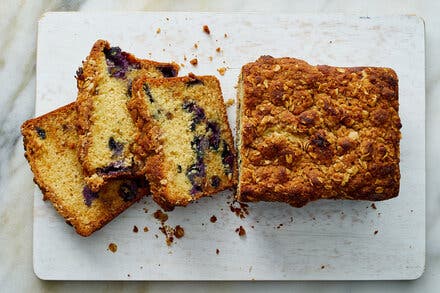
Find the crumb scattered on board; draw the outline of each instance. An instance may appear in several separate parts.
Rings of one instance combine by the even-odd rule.
[[[161,30],[159,27],[156,31],[156,34],[158,34],[162,31]]]
[[[135,224],[133,227],[133,231],[134,233],[138,233],[138,228]]]
[[[195,50],[196,49],[198,48],[198,44],[196,42],[194,45]]]
[[[184,235],[184,228],[179,225],[177,225],[173,227],[164,223],[168,220],[168,215],[161,210],[157,210],[154,214],[154,217],[160,221],[162,226],[158,228],[165,236],[165,240],[167,245],[170,246],[173,242],[175,237],[179,239],[183,237]],[[148,227],[144,227],[144,232],[148,231]],[[155,237],[158,238],[157,234],[155,234]],[[145,231],[145,228],[147,228],[147,231]]]
[[[149,230],[149,228],[145,226],[143,229],[144,232],[148,232]]]
[[[378,232],[378,230],[375,230],[374,233],[375,236]]]
[[[113,253],[115,253],[117,250],[117,245],[114,243],[110,243],[108,246],[108,250],[109,250]]]
[[[221,76],[225,76],[224,75],[227,69],[226,67],[221,67],[217,69],[217,70]]]
[[[157,219],[161,221],[161,223],[162,223],[166,222],[168,219],[168,215],[161,210],[156,210],[156,212],[152,215]]]
[[[377,208],[374,202],[373,204],[372,202],[371,207],[376,210]]]
[[[323,265],[322,264],[321,269],[324,269],[326,267]]]
[[[174,236],[179,239],[183,237],[184,235],[184,231],[183,227],[182,227],[179,225],[177,225],[174,229]]]
[[[224,38],[227,38],[228,36],[226,32],[224,35]]]
[[[191,60],[190,59],[190,64],[193,64],[191,65],[196,66],[198,64],[198,60],[199,59],[195,58]]]
[[[220,251],[219,249],[216,249],[216,254],[219,255]]]
[[[210,34],[210,30],[208,26],[206,25],[203,26],[203,30],[206,34]]]
[[[241,237],[246,235],[246,233],[245,229],[241,226],[238,228],[236,228],[235,232],[238,233],[239,236]]]
[[[247,204],[239,202],[234,200],[233,202],[229,204],[230,209],[236,216],[241,218],[242,219],[249,215],[248,206]]]
[[[213,216],[211,216],[210,220],[213,224],[214,223],[217,221],[217,218],[214,214]]]
[[[234,99],[228,99],[225,104],[227,108],[233,105],[234,105],[235,101]]]

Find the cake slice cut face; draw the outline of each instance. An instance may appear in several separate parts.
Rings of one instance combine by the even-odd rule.
[[[243,66],[238,85],[238,125],[237,129],[240,170],[238,192],[238,201],[281,201],[299,207],[311,201],[323,198],[367,200],[377,201],[396,197],[399,192],[400,173],[399,169],[400,153],[399,147],[401,122],[398,113],[398,79],[395,72],[388,68],[366,67],[347,68],[324,66],[312,66],[301,60],[290,58],[273,58],[269,56],[262,56],[257,61]]]
[[[89,55],[77,73],[78,98],[77,96],[78,125],[80,142],[79,151],[79,158],[85,172],[89,186],[93,191],[97,191],[107,179],[114,178],[132,177],[138,175],[141,168],[130,150],[136,130],[126,106],[126,102],[130,99],[132,82],[137,76],[144,75],[154,78],[161,77],[172,77],[177,75],[178,68],[176,64],[154,62],[154,61],[138,59],[132,55],[123,51],[118,47],[110,47],[109,43],[99,39],[94,45]]]
[[[134,150],[139,160],[145,160],[145,170],[154,200],[165,209],[169,210],[176,206],[184,206],[200,197],[212,195],[218,192],[235,186],[237,181],[237,173],[236,154],[231,131],[227,120],[226,109],[223,99],[219,82],[214,76],[193,76],[164,79],[154,79],[143,77],[134,82],[133,89],[133,96],[128,105],[134,121],[139,130]]]
[[[77,118],[75,102],[44,115],[27,121],[23,124],[21,129],[24,140],[25,155],[34,174],[34,180],[43,193],[43,199],[51,202],[60,215],[64,217],[67,223],[73,226],[77,233],[83,236],[88,236],[102,227],[142,197],[148,193],[148,184],[144,178],[129,180],[111,180],[98,192],[94,192],[88,188],[77,155],[77,149],[78,137],[75,125]]]

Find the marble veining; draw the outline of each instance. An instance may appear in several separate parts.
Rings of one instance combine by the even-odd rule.
[[[440,286],[440,189],[436,183],[439,173],[440,157],[435,150],[440,142],[438,131],[440,118],[437,114],[440,110],[440,55],[438,51],[440,44],[440,19],[437,14],[440,9],[440,2],[434,0],[413,2],[391,1],[356,1],[344,2],[333,0],[323,1],[260,1],[250,0],[221,2],[205,1],[201,0],[192,2],[182,1],[99,1],[95,0],[79,1],[17,1],[5,0],[0,2],[0,78],[1,82],[0,107],[0,158],[2,167],[0,171],[0,275],[1,292],[17,292],[40,291],[45,292],[70,290],[81,292],[85,290],[108,291],[134,290],[141,291],[165,291],[178,289],[188,292],[197,290],[216,291],[234,290],[247,292],[262,291],[299,291],[313,292],[324,289],[336,292],[369,292],[385,290],[395,292],[436,292]],[[162,282],[150,283],[144,282],[116,283],[94,282],[90,283],[72,282],[44,282],[36,278],[32,270],[32,199],[34,186],[31,173],[23,157],[23,150],[19,128],[23,121],[33,116],[35,93],[35,61],[37,29],[37,20],[45,11],[63,11],[65,10],[93,11],[124,10],[224,11],[246,11],[304,13],[341,13],[365,15],[402,14],[416,14],[424,18],[426,35],[426,130],[427,210],[426,225],[427,241],[426,268],[425,274],[419,280],[406,282],[269,282],[199,283],[195,282],[177,283]]]

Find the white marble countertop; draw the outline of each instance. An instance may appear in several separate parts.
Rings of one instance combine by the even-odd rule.
[[[437,292],[440,287],[440,189],[436,183],[439,173],[436,166],[440,165],[440,156],[434,151],[440,140],[436,132],[436,125],[440,125],[440,116],[433,114],[440,111],[440,56],[436,48],[440,47],[440,2],[435,0],[427,1],[385,1],[381,0],[369,1],[312,1],[260,1],[252,0],[230,1],[168,1],[132,1],[128,4],[123,1],[17,1],[1,0],[0,5],[0,78],[1,82],[0,107],[1,128],[0,143],[0,158],[2,165],[0,172],[0,272],[0,291],[4,292],[101,291],[105,292],[112,291],[133,290],[145,292],[176,291],[193,292],[216,291],[275,292],[282,291],[315,292],[323,289],[332,292],[368,292],[372,291],[409,292]],[[425,19],[426,41],[426,136],[427,199],[426,233],[427,237],[426,270],[422,277],[414,281],[322,282],[109,282],[55,282],[41,281],[34,275],[32,265],[32,198],[34,187],[31,173],[23,156],[23,149],[19,128],[23,121],[33,116],[35,93],[35,62],[37,27],[37,19],[46,11],[113,11],[124,10],[137,11],[141,10],[158,11],[249,11],[295,13],[339,13],[363,15],[415,14]]]

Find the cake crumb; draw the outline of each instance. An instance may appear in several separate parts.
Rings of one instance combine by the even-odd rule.
[[[218,68],[217,70],[221,76],[224,76],[225,73],[227,69],[228,68],[222,67]]]
[[[211,61],[213,61],[213,57],[211,56],[208,57],[209,61],[213,62]]]
[[[195,58],[191,60],[190,59],[190,63],[194,66],[197,66],[198,62],[198,60],[199,59]]]
[[[185,62],[186,60],[187,62],[187,56],[185,54],[183,58]]]
[[[246,234],[246,233],[245,229],[241,226],[235,230],[236,234],[237,232],[239,236],[245,236]]]
[[[221,52],[221,48],[219,47],[217,47],[216,50],[216,52],[220,53]]]
[[[156,234],[154,235],[157,240],[158,236],[158,235]]]
[[[211,216],[210,220],[213,224],[214,223],[217,221],[217,218],[214,214],[213,216]]]
[[[177,225],[174,229],[174,236],[179,239],[183,237],[184,235],[184,231],[183,227],[182,227],[179,225]]]
[[[228,36],[226,32],[224,35],[224,38],[227,38]]]
[[[162,31],[161,30],[159,27],[156,31],[156,34],[158,34]]]
[[[231,211],[238,217],[242,219],[249,215],[248,206],[247,204],[239,202],[235,200],[229,205]],[[236,205],[238,204],[239,206]]]
[[[375,236],[378,232],[378,230],[375,230],[374,233]]]
[[[226,107],[228,108],[233,105],[234,105],[235,101],[234,99],[228,99],[225,103]]]
[[[210,34],[210,30],[208,26],[206,25],[203,26],[203,31],[207,34],[209,35]]]
[[[326,267],[323,265],[322,264],[321,269],[324,269]]]
[[[138,228],[135,224],[133,227],[133,231],[134,233],[138,233]]]
[[[196,75],[192,72],[189,72],[188,75],[189,78],[192,79],[196,79]]]
[[[171,246],[171,245],[174,240],[173,233],[174,235],[174,231],[171,226],[166,225],[162,225],[159,229],[165,236],[165,239],[167,246]]]
[[[115,253],[116,252],[118,247],[117,246],[115,243],[110,243],[108,246],[108,250],[109,250],[113,253]]]
[[[160,210],[157,210],[153,215],[155,216],[153,217],[161,221],[161,223],[163,223],[167,221],[168,219],[168,215]]]
[[[377,208],[374,202],[373,204],[372,202],[371,207],[376,210]]]
[[[184,63],[180,63],[181,68],[182,67],[185,67],[185,64]]]
[[[198,44],[196,43],[194,43],[194,48],[197,49],[198,48]]]
[[[127,274],[127,277],[131,277],[131,275],[129,274]]]
[[[143,229],[144,232],[148,232],[149,230],[149,228],[145,226]]]
[[[144,212],[144,213],[148,213],[148,209],[147,208],[143,208]]]
[[[219,249],[216,249],[216,254],[219,255],[220,251]]]

